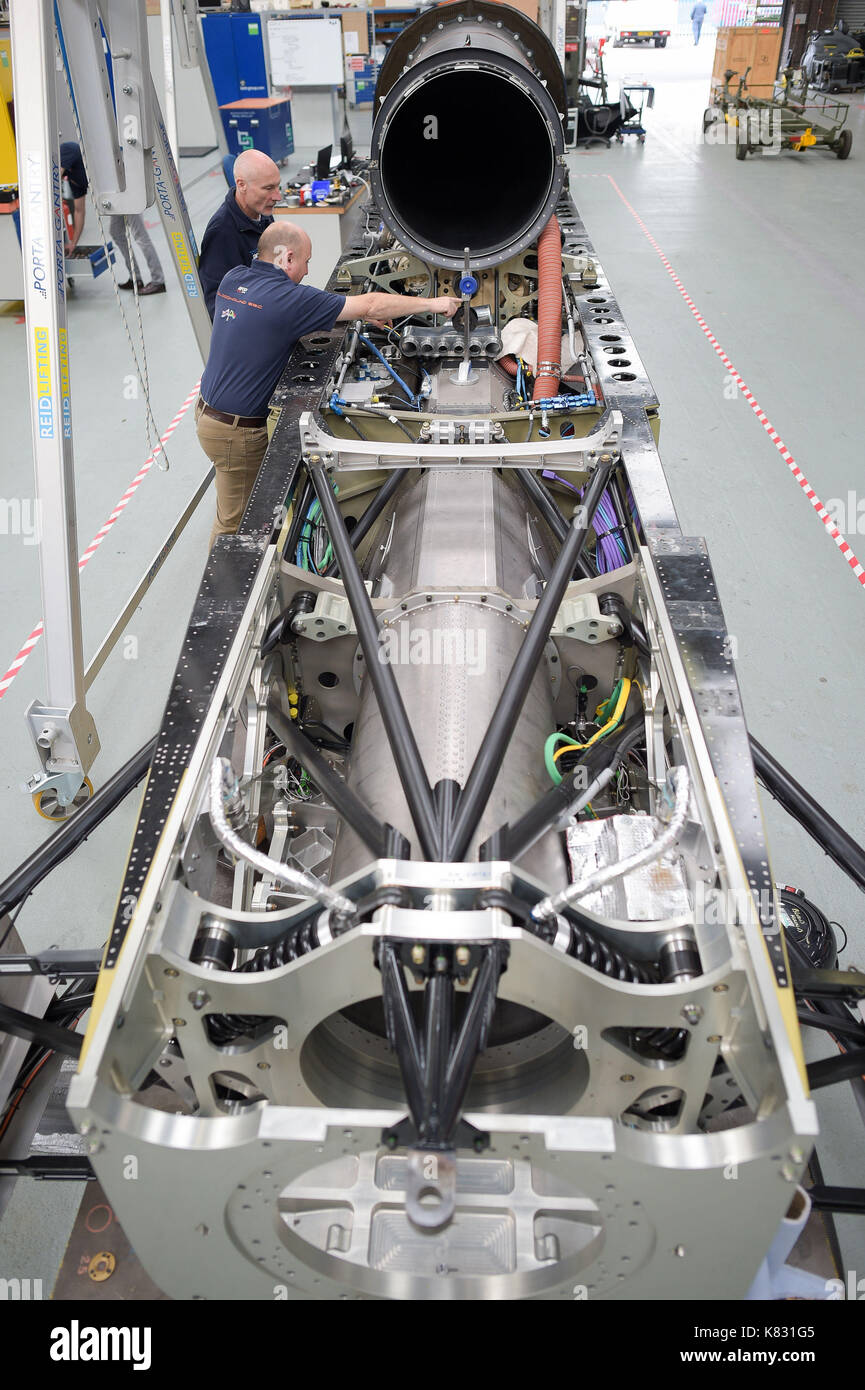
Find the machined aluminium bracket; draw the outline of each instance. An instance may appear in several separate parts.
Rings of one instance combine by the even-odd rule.
[[[592,471],[604,455],[617,452],[622,440],[623,418],[620,411],[610,410],[598,423],[595,429],[583,438],[553,439],[531,444],[509,443],[458,444],[440,443],[428,447],[415,441],[389,442],[342,438],[329,434],[310,412],[304,412],[299,420],[304,461],[307,465],[322,462],[329,467],[337,466],[342,470],[367,470],[371,468],[482,468],[575,469]]]

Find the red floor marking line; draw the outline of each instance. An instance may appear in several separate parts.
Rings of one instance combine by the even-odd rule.
[[[119,518],[163,449],[164,445],[177,428],[193,401],[197,399],[200,383],[198,381],[186,398],[160,438],[158,444],[132,481],[108,519],[78,561],[79,572],[83,570],[110,530]],[[44,629],[41,620],[29,635],[0,681],[0,700],[5,695],[15,677],[40,639]]]
[[[865,569],[831,519],[828,513],[784,442],[707,324],[663,251],[637,212],[625,197],[612,176],[606,175],[618,196],[635,220],[661,261],[698,324],[778,451],[841,553],[861,585],[865,588]]]

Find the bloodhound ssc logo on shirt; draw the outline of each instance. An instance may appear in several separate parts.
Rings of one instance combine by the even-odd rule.
[[[238,286],[238,293],[244,294],[248,293],[248,287],[244,286]]]
[[[235,303],[244,307],[260,310],[263,306],[260,302],[243,299],[239,299],[235,296],[227,294],[220,289],[217,293],[217,298]],[[222,310],[222,317],[236,317],[234,311]],[[248,293],[248,287],[238,287],[240,293]]]
[[[235,311],[229,308],[222,311],[221,317],[226,320],[235,319],[236,317]]]

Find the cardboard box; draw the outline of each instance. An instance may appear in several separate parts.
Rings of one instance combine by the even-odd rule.
[[[710,102],[723,86],[725,70],[732,69],[737,75],[730,83],[731,91],[735,92],[739,79],[749,67],[746,94],[761,98],[772,96],[778,68],[783,34],[780,27],[744,26],[729,26],[718,29],[713,67]]]
[[[538,13],[539,11],[538,0],[503,0],[501,1],[510,4],[512,8],[519,10],[536,23],[538,22]],[[500,1],[496,0],[496,4]]]
[[[339,12],[341,17],[343,34],[343,49],[346,56],[369,53],[369,38],[368,11],[364,9],[348,9]]]

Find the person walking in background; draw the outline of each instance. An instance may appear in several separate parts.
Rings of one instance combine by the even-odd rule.
[[[707,11],[707,7],[702,0],[697,0],[690,13],[694,36],[694,43],[696,47],[699,43],[702,25]]]
[[[133,288],[133,277],[135,277],[139,294],[148,295],[163,293],[166,289],[164,274],[155,248],[146,228],[143,214],[127,214],[125,220],[123,215],[112,215],[109,220],[109,232],[115,248],[129,264],[127,280],[119,285],[120,289],[129,290]],[[134,242],[139,261],[145,261],[148,271],[148,282],[144,282],[138,273],[135,263],[135,252],[127,241],[127,229],[124,221],[128,222],[129,243]]]
[[[89,187],[79,144],[72,141],[61,142],[59,149],[62,176],[68,184],[72,207],[73,227],[68,236],[68,244],[67,253],[74,251],[83,230],[86,216],[86,195]]]

